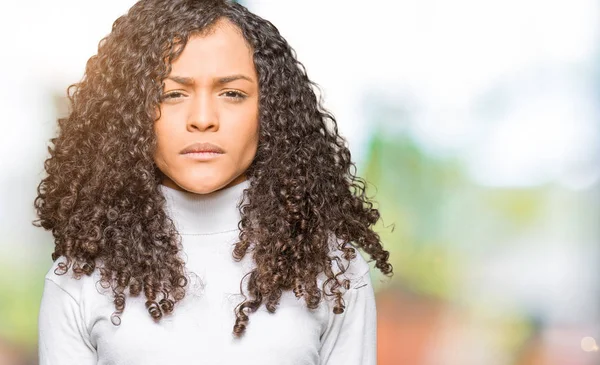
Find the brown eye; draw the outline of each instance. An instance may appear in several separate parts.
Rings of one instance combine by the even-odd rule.
[[[223,95],[227,98],[236,101],[240,101],[248,97],[244,94],[238,91],[229,90],[231,91],[227,91],[222,94]]]
[[[163,95],[162,98],[164,100],[168,100],[177,99],[186,95],[180,92],[171,92]]]

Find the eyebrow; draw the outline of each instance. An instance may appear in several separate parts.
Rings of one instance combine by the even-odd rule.
[[[221,77],[215,79],[215,84],[219,85],[223,85],[240,79],[249,81],[250,82],[255,82],[251,78],[241,74],[237,74],[233,75]],[[177,76],[168,76],[167,79],[171,80],[179,84],[186,86],[192,86],[195,84],[195,80],[191,77]]]

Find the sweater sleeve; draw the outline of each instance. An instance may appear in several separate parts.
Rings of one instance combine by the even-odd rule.
[[[80,306],[74,297],[53,281],[46,278],[43,291],[38,318],[38,345],[39,365],[95,365],[97,361],[96,351],[90,341]]]
[[[321,365],[376,365],[377,360],[376,346],[377,322],[375,295],[368,271],[344,294],[345,308],[344,312],[340,314],[333,314],[325,333],[322,338],[322,346],[320,352]]]

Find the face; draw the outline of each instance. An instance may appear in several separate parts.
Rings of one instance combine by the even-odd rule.
[[[163,184],[172,188],[200,194],[206,194],[239,183],[246,179],[245,172],[250,165],[256,153],[258,141],[258,83],[251,50],[237,28],[229,21],[220,21],[208,35],[191,37],[179,58],[172,63],[172,70],[166,81],[160,108],[161,115],[154,125],[158,145],[154,158],[157,165],[164,175]]]

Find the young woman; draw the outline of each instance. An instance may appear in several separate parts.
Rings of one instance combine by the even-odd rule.
[[[364,181],[357,177],[344,139],[339,135],[334,117],[321,107],[304,69],[275,27],[238,4],[221,0],[141,0],[114,23],[111,33],[101,41],[97,54],[89,59],[83,80],[70,88],[71,114],[59,123],[60,129],[45,165],[48,176],[40,183],[35,204],[39,218],[35,223],[53,233],[55,240],[54,263],[46,276],[39,317],[39,356],[41,365],[141,364],[280,364],[374,365],[376,361],[376,311],[368,264],[354,248],[361,248],[384,274],[392,275],[389,255],[372,229],[380,215],[365,194]]]

